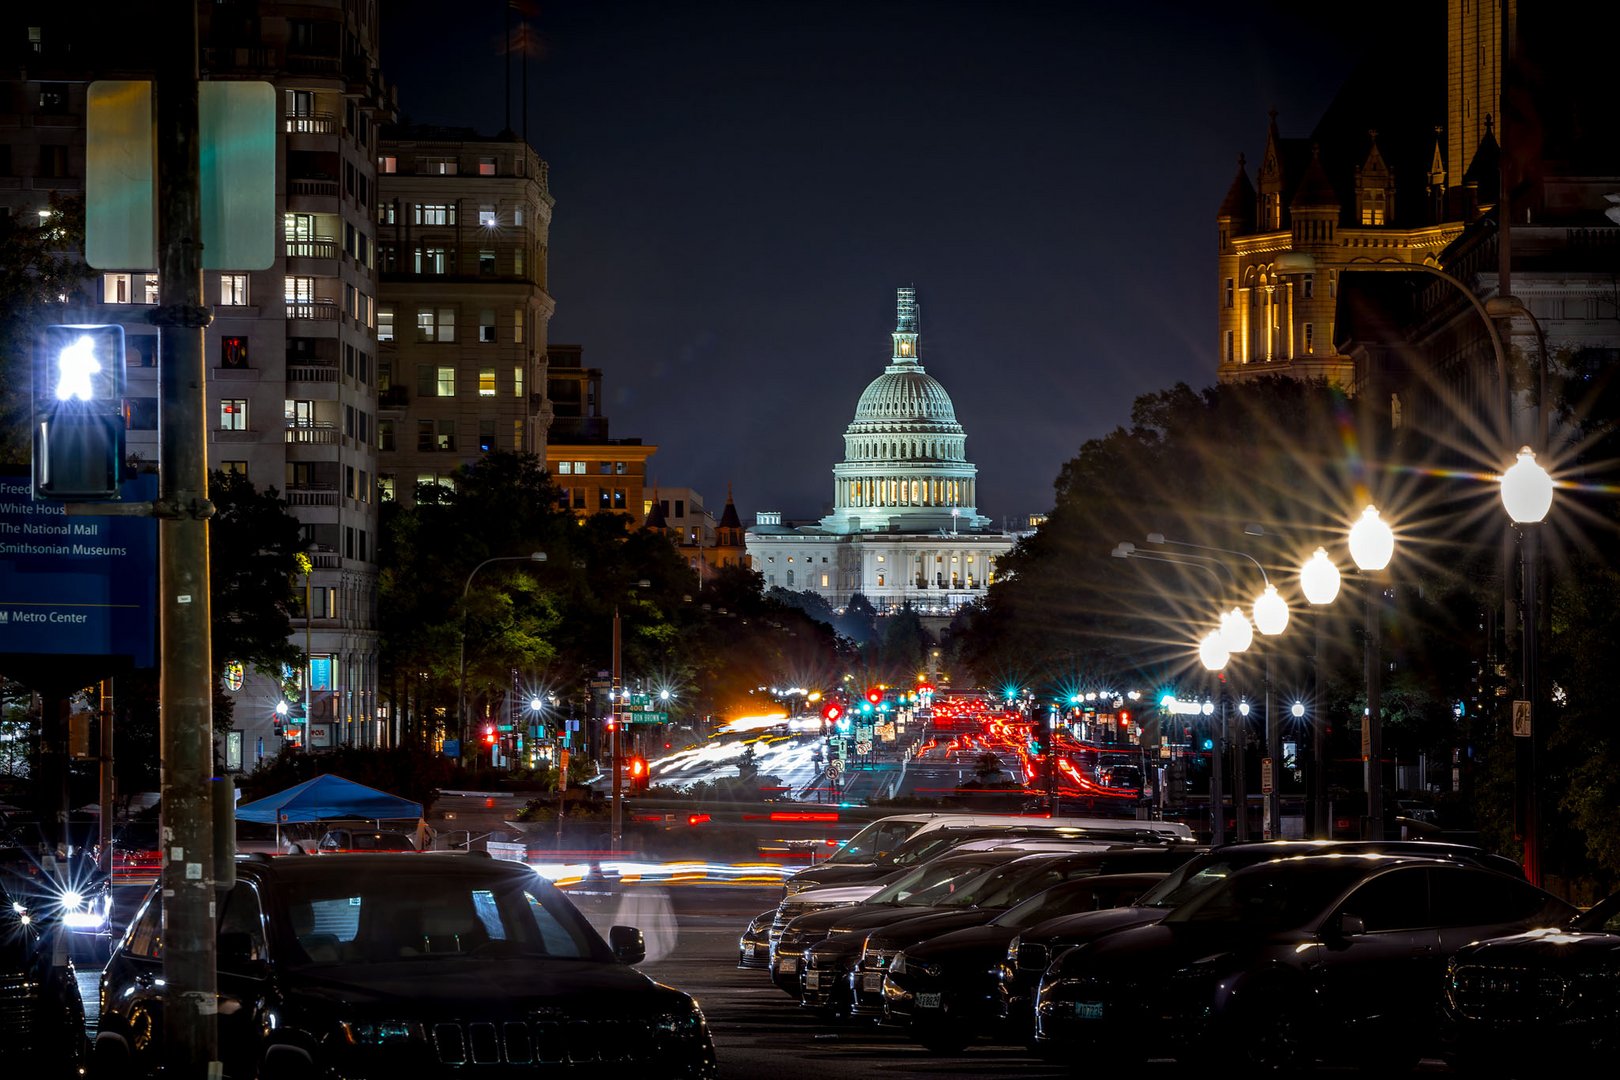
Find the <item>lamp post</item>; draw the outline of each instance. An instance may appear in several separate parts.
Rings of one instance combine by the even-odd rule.
[[[1367,694],[1367,714],[1362,729],[1362,750],[1366,799],[1366,819],[1363,830],[1364,839],[1383,840],[1383,801],[1381,694],[1381,623],[1380,614],[1381,578],[1377,575],[1388,566],[1393,553],[1394,534],[1374,506],[1368,505],[1350,530],[1349,545],[1352,559],[1367,576],[1365,666]]]
[[[1550,510],[1554,487],[1552,479],[1527,445],[1518,452],[1516,463],[1502,475],[1501,495],[1506,511],[1520,531],[1523,639],[1521,654],[1521,686],[1525,697],[1527,726],[1522,731],[1516,714],[1512,734],[1527,739],[1529,760],[1523,802],[1522,834],[1526,877],[1539,886],[1544,878],[1540,846],[1541,835],[1537,753],[1539,734],[1535,712],[1540,702],[1537,646],[1539,543],[1539,524]]]
[[[459,646],[458,671],[457,736],[462,763],[466,761],[467,718],[466,713],[466,658],[465,653],[467,629],[466,599],[472,582],[478,572],[492,563],[507,561],[528,561],[543,564],[547,558],[547,552],[535,551],[527,555],[491,557],[476,565],[466,578],[461,596],[462,619]]]
[[[1302,591],[1308,603],[1319,609],[1314,616],[1313,677],[1314,714],[1312,718],[1313,781],[1311,786],[1312,800],[1313,831],[1316,839],[1331,839],[1331,828],[1328,821],[1325,737],[1325,712],[1321,682],[1321,628],[1326,616],[1325,608],[1338,596],[1342,576],[1322,546],[1318,547],[1301,568],[1299,576]]]
[[[1226,717],[1223,703],[1212,749],[1210,791],[1212,844],[1217,846],[1225,842],[1224,821],[1223,758],[1224,754]],[[1212,672],[1222,670],[1229,661],[1230,653],[1219,629],[1206,634],[1199,642],[1199,658],[1205,669]],[[1214,713],[1214,705],[1206,700],[1203,712],[1207,718]]]

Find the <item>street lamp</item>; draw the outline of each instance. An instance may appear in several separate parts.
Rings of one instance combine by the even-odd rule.
[[[1383,840],[1383,804],[1381,696],[1380,583],[1374,576],[1385,569],[1392,558],[1394,543],[1393,532],[1374,506],[1368,505],[1351,529],[1348,540],[1352,559],[1367,576],[1366,605],[1366,655],[1367,715],[1362,730],[1362,748],[1367,817],[1364,839]]]
[[[1226,715],[1224,699],[1212,749],[1210,781],[1210,800],[1212,845],[1224,844],[1224,817],[1223,762],[1226,738]],[[1201,639],[1199,649],[1200,660],[1206,669],[1213,672],[1223,669],[1229,660],[1230,655],[1221,631],[1217,629],[1209,632]],[[1211,716],[1214,710],[1212,702],[1206,701],[1202,709],[1204,716]],[[1240,789],[1236,794],[1240,799],[1244,796]]]
[[[1317,613],[1313,619],[1315,635],[1313,650],[1313,696],[1316,704],[1312,724],[1313,771],[1312,800],[1313,830],[1317,839],[1331,839],[1331,829],[1328,824],[1325,731],[1325,712],[1320,674],[1322,626],[1326,616],[1325,610]],[[1341,573],[1320,545],[1301,568],[1299,574],[1302,593],[1313,607],[1324,608],[1335,600],[1340,590]],[[1294,706],[1296,718],[1303,714],[1303,707],[1297,701]]]
[[[1518,453],[1516,463],[1501,476],[1501,496],[1505,509],[1518,528],[1520,539],[1523,638],[1521,656],[1521,684],[1528,710],[1528,731],[1515,722],[1513,734],[1528,739],[1529,746],[1523,807],[1523,834],[1526,877],[1539,886],[1543,875],[1540,854],[1540,817],[1535,710],[1539,701],[1538,629],[1539,573],[1539,524],[1550,510],[1554,487],[1553,480],[1528,446]]]
[[[457,723],[458,747],[463,764],[466,759],[467,718],[466,713],[466,658],[465,653],[467,626],[466,600],[472,581],[478,572],[492,563],[507,561],[528,561],[543,564],[547,559],[547,552],[535,551],[527,555],[491,557],[476,565],[467,577],[461,596],[462,615],[459,646],[458,671],[459,682],[457,712]]]

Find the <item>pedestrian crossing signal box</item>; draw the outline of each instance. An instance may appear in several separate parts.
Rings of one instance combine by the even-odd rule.
[[[125,342],[123,328],[116,324],[58,324],[45,327],[37,340],[33,370],[33,493],[36,500],[118,501],[125,451]]]

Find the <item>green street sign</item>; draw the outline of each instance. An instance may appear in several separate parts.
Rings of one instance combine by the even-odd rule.
[[[668,722],[668,712],[636,712],[625,714],[626,722],[638,724],[659,724]]]

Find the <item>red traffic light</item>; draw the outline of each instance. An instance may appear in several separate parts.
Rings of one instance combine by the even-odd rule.
[[[643,759],[638,757],[631,760],[630,767],[630,773],[633,778],[639,778],[646,775],[647,771],[647,762]]]
[[[823,718],[827,721],[832,722],[836,722],[843,713],[841,706],[836,703],[828,703],[824,708],[822,712]]]
[[[867,691],[865,696],[867,701],[874,705],[880,704],[882,697],[882,691],[876,688],[872,688]]]

